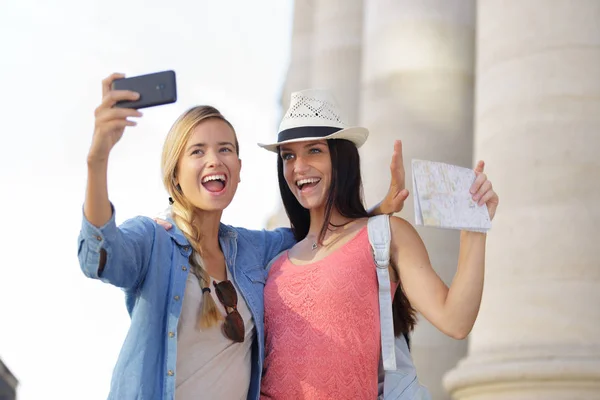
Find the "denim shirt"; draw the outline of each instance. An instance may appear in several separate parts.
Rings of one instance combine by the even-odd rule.
[[[115,222],[114,208],[112,217],[103,227],[97,228],[89,223],[84,216],[78,242],[78,257],[82,271],[87,276],[124,289],[127,310],[131,318],[131,324],[113,371],[109,399],[128,400],[173,400],[175,395],[175,372],[177,349],[177,330],[188,273],[191,248],[183,233],[173,223],[173,228],[167,231],[148,217],[137,217],[126,221],[117,228]],[[290,230],[282,228],[272,231],[253,231],[221,224],[219,230],[219,240],[231,277],[246,302],[253,317],[256,329],[255,341],[252,346],[251,381],[247,399],[259,399],[261,373],[264,359],[264,312],[263,293],[266,276],[265,265],[280,252],[296,243]],[[106,250],[106,263],[100,274],[99,267],[101,249]]]

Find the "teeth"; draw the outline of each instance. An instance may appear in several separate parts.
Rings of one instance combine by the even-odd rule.
[[[299,180],[296,182],[297,186],[301,188],[304,185],[310,183],[316,183],[320,181],[320,179],[318,178],[307,178],[305,179]]]
[[[222,175],[212,175],[205,177],[202,179],[202,183],[205,183],[209,181],[218,180],[225,182],[225,175],[220,174]]]

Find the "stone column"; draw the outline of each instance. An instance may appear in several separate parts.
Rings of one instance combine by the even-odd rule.
[[[340,105],[349,124],[354,124],[358,123],[361,58],[362,54],[363,0],[313,0],[315,12],[314,19],[314,25],[311,87],[330,89]]]
[[[282,107],[281,112],[281,118],[289,106],[291,93],[300,90],[310,87],[311,83],[312,67],[312,63],[314,51],[313,29],[314,21],[314,8],[313,1],[309,0],[294,0],[292,36],[291,39],[291,54],[286,79],[283,86],[280,102]],[[269,219],[266,225],[267,229],[273,229],[279,227],[289,227],[290,224],[284,209],[280,196],[278,194],[277,210]],[[278,121],[274,128],[278,128]],[[274,134],[269,137],[275,137]]]
[[[358,122],[362,34],[363,0],[295,0],[291,64],[282,97],[283,113],[288,108],[291,92],[311,88],[327,88],[333,93],[341,107],[349,124],[354,124]],[[278,212],[268,220],[267,228],[274,228],[278,226],[289,226],[289,221],[281,204]]]
[[[290,62],[285,82],[283,86],[281,101],[283,114],[287,110],[291,93],[295,91],[307,88],[311,82],[313,51],[314,45],[313,36],[314,7],[311,0],[294,0],[293,23],[291,41],[291,49]]]
[[[361,124],[370,129],[370,137],[361,151],[365,196],[369,205],[385,196],[389,183],[389,165],[395,139],[403,140],[407,185],[412,194],[410,161],[414,158],[446,162],[468,167],[472,167],[475,10],[475,0],[366,0],[363,52],[361,111]],[[430,388],[435,400],[449,399],[442,385],[442,376],[466,354],[467,342],[451,339],[437,330],[421,316],[412,341],[412,353],[420,380]],[[456,271],[460,232],[427,228],[418,230],[426,245],[434,268],[446,283],[450,284]],[[410,195],[401,216],[414,223],[413,201]]]
[[[600,399],[600,210],[600,2],[596,0],[530,0],[518,2],[483,0],[478,4],[476,156],[487,161],[488,171],[500,196],[501,204],[488,239],[485,291],[479,317],[470,339],[468,357],[446,376],[445,385],[456,399],[473,400],[536,399],[553,400]]]

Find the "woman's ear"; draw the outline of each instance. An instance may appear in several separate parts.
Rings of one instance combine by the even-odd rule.
[[[179,184],[177,176],[177,172],[175,171],[174,170],[172,181],[175,188],[180,192],[182,192],[181,187]]]
[[[240,157],[239,161],[240,163],[240,173],[241,171],[242,165],[242,161]],[[239,175],[238,183],[242,182],[241,181],[241,172]]]

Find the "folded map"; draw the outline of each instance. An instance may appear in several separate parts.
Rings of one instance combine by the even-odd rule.
[[[476,177],[475,172],[471,169],[438,162],[419,160],[412,160],[412,171],[414,198],[415,225],[452,229],[464,230],[480,232],[487,232],[491,227],[491,223],[486,205],[479,206],[473,199],[469,190]]]

